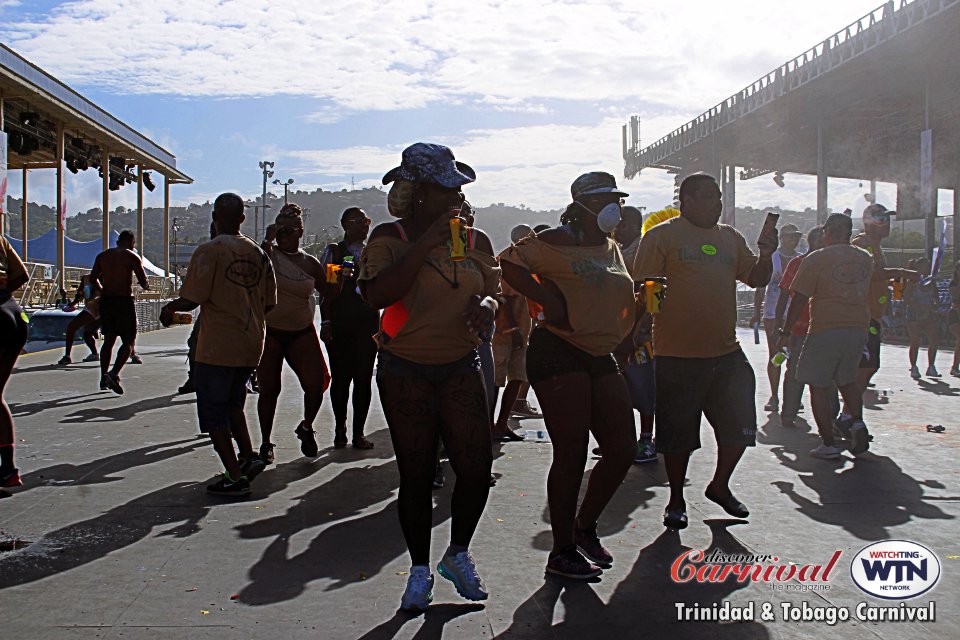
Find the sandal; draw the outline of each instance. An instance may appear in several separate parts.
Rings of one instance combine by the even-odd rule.
[[[677,508],[668,508],[664,511],[663,524],[667,528],[680,530],[686,528],[688,525],[688,519],[685,507]]]
[[[302,454],[306,457],[316,457],[319,450],[315,435],[316,433],[312,427],[308,426],[305,422],[301,422],[295,430],[297,437],[301,442],[300,447]]]
[[[723,498],[711,493],[709,485],[704,494],[706,498],[722,507],[727,514],[737,518],[747,518],[749,515],[749,511],[745,505],[737,499],[730,493]]]

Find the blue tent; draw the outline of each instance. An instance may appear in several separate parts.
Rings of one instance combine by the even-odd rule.
[[[97,255],[102,252],[102,239],[85,242],[81,242],[65,237],[64,243],[65,259],[66,266],[78,268],[91,268]],[[30,262],[56,265],[57,261],[56,230],[51,230],[40,236],[28,240],[28,258]],[[19,256],[23,256],[22,240],[16,239],[9,236],[5,236]],[[157,275],[163,275],[163,271],[144,258],[144,265],[147,272]],[[119,235],[117,231],[111,229],[109,246],[116,246]]]

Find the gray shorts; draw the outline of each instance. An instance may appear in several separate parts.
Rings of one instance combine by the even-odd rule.
[[[866,342],[866,332],[859,328],[839,328],[808,335],[801,351],[797,365],[796,378],[799,382],[815,387],[845,386],[855,382]]]

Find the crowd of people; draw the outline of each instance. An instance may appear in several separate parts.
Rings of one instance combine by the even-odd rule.
[[[248,496],[254,478],[276,460],[272,439],[284,361],[291,367],[303,391],[303,417],[294,430],[304,457],[319,454],[315,423],[327,388],[334,406],[333,448],[370,449],[376,445],[364,436],[374,373],[399,472],[398,515],[412,564],[400,608],[423,611],[433,599],[434,576],[429,563],[434,488],[442,481],[441,454],[457,478],[450,499],[451,533],[437,570],[467,600],[485,600],[489,594],[469,550],[492,485],[492,443],[522,440],[515,416],[542,417],[554,452],[546,485],[553,540],[545,571],[577,580],[597,577],[615,561],[597,533],[598,521],[633,463],[663,462],[670,489],[663,526],[679,530],[689,525],[684,494],[690,455],[701,447],[700,424],[705,417],[718,444],[713,476],[702,486],[706,498],[732,517],[746,518],[751,511],[730,491],[731,478],[757,434],[756,376],[736,337],[738,282],[757,289],[755,322],[762,322],[772,360],[766,371],[771,391],[765,410],[779,413],[784,428],[796,422],[804,386],[809,386],[811,407],[821,441],[810,455],[827,459],[868,451],[871,438],[863,417],[863,394],[879,363],[882,322],[892,282],[905,284],[913,374],[922,334],[930,339],[928,376],[935,375],[936,333],[930,324],[929,264],[910,269],[888,269],[880,245],[893,213],[874,203],[863,213],[864,233],[854,238],[851,216],[834,213],[807,234],[808,253],[799,252],[802,231],[792,224],[764,226],[753,251],[741,232],[720,222],[723,201],[716,179],[703,173],[685,177],[679,189],[680,207],[643,218],[608,172],[586,172],[571,184],[570,202],[556,227],[516,225],[508,248],[497,255],[489,238],[476,227],[462,188],[476,179],[475,171],[442,145],[418,143],[404,149],[400,165],[383,176],[392,221],[374,227],[362,208],[342,212],[343,241],[327,246],[319,260],[302,250],[303,214],[296,204],[285,205],[259,244],[240,233],[245,204],[238,194],[222,193],[214,203],[211,239],[194,252],[179,297],[163,306],[160,321],[168,327],[178,315],[199,309],[189,341],[190,376],[180,392],[195,392],[199,430],[210,438],[224,471],[206,490],[224,496]],[[100,361],[100,386],[122,395],[121,369],[135,353],[136,323],[132,282],[148,287],[132,233],[122,232],[116,248],[101,253],[74,297],[85,308],[70,325],[63,365],[69,364],[76,331]],[[26,317],[11,295],[28,279],[22,264],[4,239],[0,257],[0,392],[26,339]],[[13,422],[5,403],[0,406],[0,487],[20,484],[13,457]],[[254,445],[243,407],[254,379],[258,387],[259,448]],[[599,457],[580,499],[591,434]],[[960,306],[952,307],[950,327],[960,344]],[[525,399],[531,387],[539,403],[539,412]],[[97,329],[104,337],[98,354],[93,340]],[[952,286],[960,293],[960,274],[955,268]],[[314,326],[318,300],[322,323]]]

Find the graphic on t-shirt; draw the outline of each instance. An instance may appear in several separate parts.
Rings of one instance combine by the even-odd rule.
[[[865,265],[861,262],[846,262],[838,265],[833,269],[832,273],[834,280],[846,285],[856,285],[862,283],[868,279],[870,275],[870,269],[868,265]]]
[[[241,259],[236,259],[227,268],[225,273],[228,280],[232,283],[245,288],[251,288],[255,287],[259,284],[262,272],[260,265],[249,260]]]

